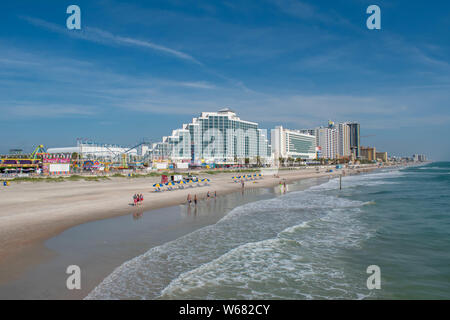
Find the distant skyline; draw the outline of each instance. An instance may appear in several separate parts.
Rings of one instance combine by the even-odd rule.
[[[369,145],[393,155],[424,154],[434,160],[450,160],[450,37],[450,3],[446,2],[377,1],[353,0],[317,1],[277,0],[231,1],[189,0],[127,1],[3,1],[0,15],[0,154],[12,148],[22,148],[28,151],[40,144],[50,147],[73,146],[79,136],[102,142],[130,145],[146,137],[156,141],[204,111],[216,111],[224,107],[232,108],[241,119],[258,122],[262,128],[270,129],[277,125],[292,129],[311,128],[327,124],[328,119],[336,122],[355,121],[361,124],[362,145]],[[72,4],[81,6],[82,30],[66,30],[66,7]],[[367,30],[366,25],[366,7],[376,3],[381,9],[381,30]]]

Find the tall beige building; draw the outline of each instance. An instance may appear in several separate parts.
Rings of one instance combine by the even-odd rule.
[[[351,155],[350,140],[350,126],[346,123],[340,123],[337,125],[338,133],[338,155],[341,157],[348,157]]]

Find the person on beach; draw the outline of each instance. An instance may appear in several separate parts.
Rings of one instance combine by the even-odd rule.
[[[195,193],[194,198],[194,202],[196,206],[197,204],[197,196]]]
[[[133,196],[133,201],[135,207],[137,204],[137,196],[135,193]]]
[[[189,194],[188,193],[187,200],[188,205],[190,205],[192,201],[191,199],[191,195]]]
[[[217,196],[217,192],[215,190],[214,195],[215,200]]]
[[[143,203],[144,199],[143,194],[140,194],[140,202]]]
[[[209,201],[210,196],[210,192],[208,190],[207,194],[207,198]]]

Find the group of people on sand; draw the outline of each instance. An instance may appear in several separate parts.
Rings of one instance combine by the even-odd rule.
[[[133,198],[134,206],[140,205],[138,204],[143,203],[144,199],[143,194],[141,194],[137,193],[133,195]]]
[[[194,195],[194,199],[192,200],[191,194],[188,194],[187,199],[187,203],[189,206],[192,202],[193,201],[195,205],[197,205],[198,199],[196,194]],[[208,191],[206,196],[207,198],[208,199],[212,197],[215,199],[217,197],[217,193],[215,190],[213,195],[212,193],[211,195],[210,191]]]

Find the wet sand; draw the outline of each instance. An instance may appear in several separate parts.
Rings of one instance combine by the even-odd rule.
[[[82,299],[116,268],[126,261],[146,252],[151,248],[179,238],[201,228],[215,223],[236,207],[252,202],[275,197],[284,193],[284,187],[275,186],[266,188],[255,188],[233,192],[213,198],[200,200],[196,207],[193,203],[189,206],[185,204],[148,211],[136,210],[128,215],[86,223],[73,227],[46,241],[39,252],[45,254],[45,259],[41,259],[31,268],[19,276],[0,285],[0,299]],[[67,290],[65,283],[68,276],[65,272],[66,267],[73,264],[79,265],[82,272],[82,290]],[[327,177],[300,180],[292,184],[287,184],[287,192],[301,190],[328,181]]]
[[[227,210],[220,209],[218,216],[208,214],[202,218],[196,213],[196,222],[186,223],[185,219],[180,223],[179,218],[189,214],[180,214],[179,205],[185,203],[188,193],[197,194],[200,199],[205,199],[207,191],[217,191],[219,198],[226,194],[242,190],[240,184],[230,181],[234,174],[225,173],[208,176],[200,175],[211,179],[209,186],[157,193],[153,193],[151,185],[159,178],[147,178],[135,179],[113,178],[109,181],[93,182],[95,181],[49,183],[47,182],[14,184],[0,193],[0,203],[2,210],[0,214],[0,280],[2,284],[0,298],[65,298],[80,299],[86,292],[78,292],[64,296],[55,295],[53,290],[32,294],[28,285],[14,286],[15,281],[31,281],[32,277],[26,280],[23,274],[28,271],[41,268],[45,269],[46,262],[53,260],[64,251],[67,260],[77,260],[72,244],[77,242],[80,237],[80,232],[75,232],[72,240],[59,247],[56,235],[66,230],[70,233],[78,227],[67,229],[91,221],[124,215],[125,224],[142,220],[138,216],[152,216],[149,228],[153,228],[151,233],[143,232],[137,234],[151,234],[151,238],[140,244],[131,240],[130,245],[118,244],[118,251],[124,250],[124,254],[104,256],[105,261],[99,269],[88,283],[95,283],[111,272],[106,266],[117,266],[127,259],[137,255],[151,247],[179,237],[204,225],[215,223]],[[324,169],[319,174],[313,168],[293,171],[280,171],[279,178],[269,177],[259,180],[246,182],[245,189],[247,193],[252,189],[275,186],[283,179],[288,183],[302,179],[334,176],[340,172],[327,173]],[[113,227],[109,233],[102,230],[107,224],[97,221],[100,225],[96,232],[87,233],[85,239],[92,239],[92,235],[105,235],[110,243],[113,239],[121,239],[117,231],[122,228]],[[131,195],[136,192],[143,193],[145,197],[145,204],[137,208],[131,206]],[[50,272],[49,278],[58,277],[64,280],[67,276],[60,266],[54,272]],[[89,241],[79,247],[80,257],[86,255],[81,252],[88,250],[90,245]],[[100,254],[108,251],[97,249],[93,251]],[[231,205],[239,205],[240,201],[232,200]],[[160,212],[154,209],[169,207]],[[254,201],[258,199],[248,196],[248,200]],[[75,262],[64,261],[66,266]],[[347,169],[347,174],[357,173]],[[136,224],[131,227],[134,233]],[[29,288],[21,292],[20,288]],[[373,170],[367,168],[359,171]],[[64,284],[66,280],[57,282]],[[130,214],[135,216],[130,220]],[[56,292],[62,291],[60,287]],[[84,225],[96,225],[92,223]]]

